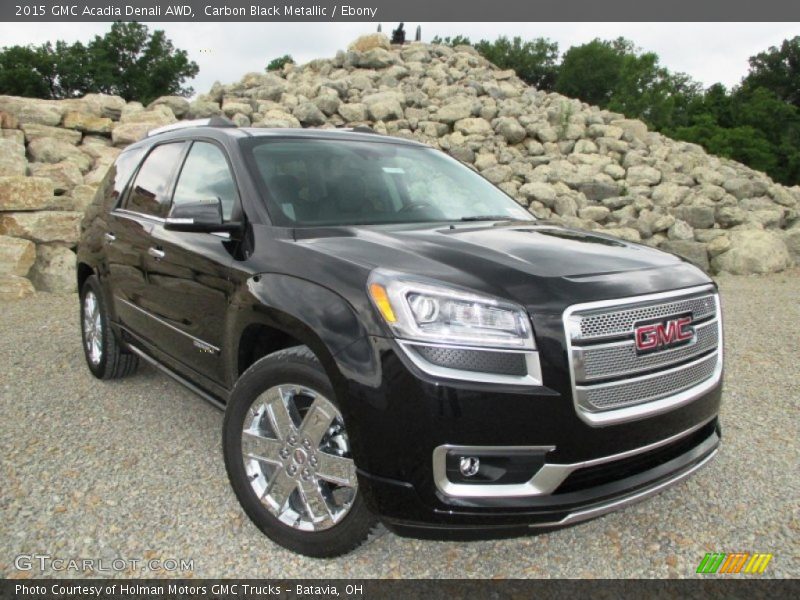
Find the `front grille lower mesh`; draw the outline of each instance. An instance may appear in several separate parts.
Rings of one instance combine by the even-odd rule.
[[[581,349],[576,351],[582,358],[584,364],[580,380],[585,381],[611,378],[615,376],[628,375],[672,365],[701,355],[716,349],[718,342],[718,329],[716,321],[697,327],[697,335],[694,343],[669,350],[642,355],[638,355],[633,341],[611,346]]]
[[[632,332],[634,324],[640,321],[654,319],[692,312],[695,323],[716,313],[715,299],[712,293],[702,296],[664,303],[651,304],[633,308],[619,307],[610,312],[607,308],[602,312],[591,313],[580,316],[580,336],[573,339],[583,340],[625,335]]]
[[[478,350],[442,347],[438,346],[417,345],[412,348],[428,362],[436,366],[465,371],[487,373],[497,375],[517,376],[521,377],[527,375],[527,367],[524,353],[514,352],[484,351]]]
[[[691,295],[615,305],[590,305],[568,313],[565,323],[573,371],[573,391],[578,409],[585,414],[592,413],[599,415],[603,412],[646,403],[674,396],[707,380],[718,373],[720,334],[720,322],[717,313],[717,299],[715,293],[704,290]],[[695,338],[692,343],[643,354],[636,353],[634,341],[634,328],[638,323],[672,319],[690,313],[695,329]]]
[[[585,404],[600,410],[606,410],[638,403],[656,400],[680,392],[701,382],[712,376],[717,362],[717,353],[711,355],[688,367],[654,377],[603,387],[594,387],[578,388],[579,399]]]

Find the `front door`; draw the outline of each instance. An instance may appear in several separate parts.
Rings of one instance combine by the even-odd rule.
[[[118,320],[127,330],[157,347],[160,328],[155,316],[147,270],[154,226],[162,222],[169,208],[171,182],[185,149],[185,142],[156,145],[149,153],[140,167],[119,206],[110,213],[105,243],[111,287],[114,291],[113,301]]]
[[[158,347],[194,371],[222,385],[226,384],[222,356],[224,330],[231,292],[231,284],[227,274],[233,259],[232,251],[236,243],[223,234],[166,231],[161,222],[152,229],[151,252],[146,256],[149,302],[149,310],[158,317],[160,326]],[[207,200],[222,203],[224,220],[229,220],[239,201],[236,184],[223,149],[211,142],[195,141],[189,150],[175,186],[171,205]]]

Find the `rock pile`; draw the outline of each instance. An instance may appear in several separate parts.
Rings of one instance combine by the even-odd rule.
[[[112,96],[90,95],[76,100],[50,101],[0,96],[0,297],[21,297],[37,289],[60,291],[74,289],[74,248],[82,213],[108,167],[123,147],[143,137],[150,129],[182,119],[225,115],[243,127],[347,127],[366,125],[381,133],[418,140],[443,150],[480,172],[540,218],[574,227],[597,230],[679,254],[708,271],[744,274],[780,271],[800,262],[800,187],[779,186],[764,174],[732,161],[708,155],[700,146],[672,140],[649,130],[642,122],[527,86],[511,71],[498,69],[469,47],[450,47],[417,43],[392,47],[384,35],[365,36],[334,57],[298,66],[289,64],[280,72],[246,74],[237,84],[216,85],[193,101],[178,97],[162,97],[147,106]]]

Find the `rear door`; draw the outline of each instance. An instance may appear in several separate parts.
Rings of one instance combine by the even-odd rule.
[[[225,385],[225,372],[222,361],[224,329],[232,289],[228,274],[237,242],[222,234],[166,231],[161,223],[155,223],[151,233],[151,246],[155,254],[147,258],[147,273],[150,286],[150,310],[157,315],[163,325],[159,333],[159,348],[194,371],[221,385]],[[192,142],[178,176],[171,205],[219,199],[222,203],[224,220],[229,221],[240,205],[238,189],[224,148],[211,141],[199,140]]]
[[[158,311],[153,301],[147,271],[148,263],[152,258],[148,253],[153,245],[151,235],[156,224],[162,223],[169,208],[172,182],[186,147],[185,142],[173,142],[154,146],[143,161],[118,207],[109,213],[109,221],[106,242],[110,284],[117,316],[120,323],[134,334],[156,345],[160,328]]]

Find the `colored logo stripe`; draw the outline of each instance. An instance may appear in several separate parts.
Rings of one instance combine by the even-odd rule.
[[[742,572],[750,574],[763,573],[773,556],[772,554],[762,553],[751,554],[741,553],[707,553],[701,561],[697,568],[696,573],[711,574],[715,573],[724,574],[737,574]]]

